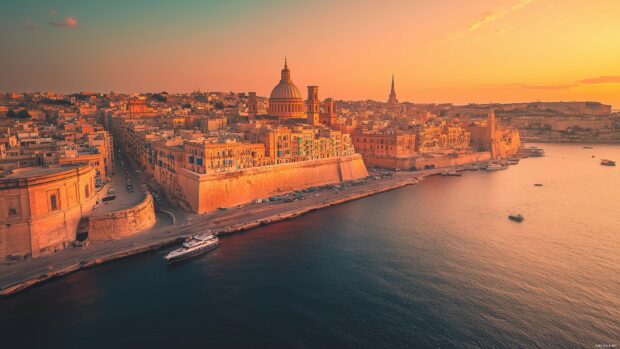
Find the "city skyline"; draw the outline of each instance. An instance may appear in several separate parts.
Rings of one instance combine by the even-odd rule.
[[[324,95],[346,100],[387,100],[391,75],[395,74],[399,100],[420,103],[468,103],[593,100],[619,107],[620,71],[615,63],[620,59],[620,47],[610,38],[620,34],[616,13],[620,13],[620,4],[614,1],[596,0],[585,5],[547,0],[470,1],[466,6],[445,1],[430,3],[422,1],[385,3],[370,1],[362,3],[343,1],[337,4],[272,1],[257,3],[239,0],[225,3],[188,1],[177,4],[158,2],[104,3],[63,1],[59,2],[29,1],[0,5],[3,31],[13,33],[2,40],[9,54],[0,58],[1,75],[0,91],[115,92],[187,92],[198,89],[209,91],[254,91],[266,97],[284,56],[288,56],[299,86],[320,84]]]

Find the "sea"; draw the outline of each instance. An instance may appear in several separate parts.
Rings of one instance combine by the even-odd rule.
[[[221,247],[204,256],[170,267],[161,259],[170,249],[135,256],[78,272],[40,285],[0,301],[0,348],[565,348],[618,348],[620,344],[620,167],[600,166],[601,158],[620,160],[620,145],[604,145],[540,144],[547,156],[526,159],[502,172],[465,172],[462,177],[427,177],[419,184],[339,205],[286,221],[221,238]],[[507,219],[510,214],[521,214],[525,219],[521,224]]]

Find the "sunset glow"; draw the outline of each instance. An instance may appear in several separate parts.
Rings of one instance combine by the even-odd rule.
[[[340,99],[387,99],[391,74],[395,74],[400,100],[416,102],[502,102],[544,100],[595,100],[620,108],[620,2],[613,0],[573,1],[544,0],[398,1],[271,1],[257,2],[234,1],[132,1],[128,2],[74,1],[35,1],[3,2],[0,6],[1,30],[3,51],[7,53],[0,58],[0,91],[114,91],[129,92],[152,91],[186,92],[191,90],[254,91],[267,96],[286,54],[300,86],[320,84],[324,95]]]

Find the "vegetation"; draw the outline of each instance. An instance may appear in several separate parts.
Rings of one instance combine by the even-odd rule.
[[[214,104],[215,109],[219,110],[223,110],[225,106],[224,106],[223,102],[220,101],[216,101]]]
[[[20,119],[26,119],[31,118],[31,115],[24,109],[23,109],[16,113],[13,109],[9,109],[6,114],[7,118]]]

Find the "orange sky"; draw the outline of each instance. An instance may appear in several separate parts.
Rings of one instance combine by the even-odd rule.
[[[391,73],[396,75],[397,94],[401,101],[466,103],[547,100],[597,100],[620,107],[620,0],[434,0],[385,0],[299,1],[269,0],[261,2],[244,0],[171,2],[138,0],[130,2],[33,1],[0,5],[0,30],[11,34],[2,39],[2,45],[9,54],[0,57],[0,91],[24,90],[89,91],[190,91],[195,87],[205,90],[255,91],[266,96],[277,82],[284,55],[288,56],[294,82],[305,93],[305,85],[318,84],[322,99],[329,96],[340,99],[387,99]]]

